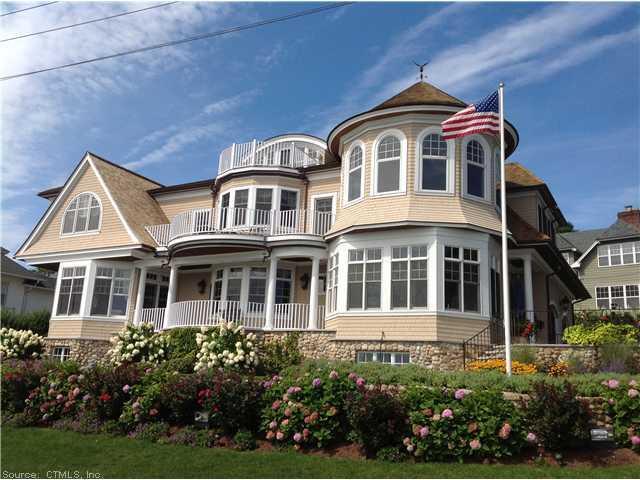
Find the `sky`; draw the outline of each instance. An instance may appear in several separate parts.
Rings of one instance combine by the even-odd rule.
[[[427,81],[468,103],[482,98],[505,81],[505,114],[520,132],[520,145],[510,159],[524,164],[548,184],[565,216],[578,230],[608,226],[625,204],[640,205],[640,3],[359,3],[318,14],[211,39],[7,81],[0,82],[0,184],[1,244],[13,251],[22,243],[49,204],[35,193],[62,184],[88,150],[167,185],[215,177],[219,153],[229,145],[289,132],[310,133],[324,138],[336,124],[385,100],[419,80],[413,61],[428,62]],[[321,5],[317,3],[210,3],[179,3],[103,22],[17,40],[0,42],[0,77],[150,45],[275,17]],[[62,2],[0,18],[0,39],[141,8],[151,4],[123,2],[96,3]],[[35,4],[4,2],[0,13]]]

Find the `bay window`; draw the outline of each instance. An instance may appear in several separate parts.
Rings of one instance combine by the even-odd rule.
[[[129,291],[129,286],[131,270],[127,269],[102,266],[98,266],[96,272],[93,289],[93,294],[91,306],[91,315],[108,316],[122,316],[126,315]]]
[[[63,267],[61,275],[56,315],[63,316],[75,315],[80,313],[86,268],[84,266],[80,267]]]
[[[348,274],[347,305],[347,309],[363,309],[380,308],[381,304],[381,294],[382,248],[368,248],[366,249],[359,249],[349,250],[348,265]]]
[[[392,247],[391,272],[391,309],[404,308],[427,308],[427,246],[412,246],[410,247]]]
[[[355,145],[349,154],[348,159],[347,186],[347,202],[351,202],[361,198],[362,196],[363,170],[363,148],[359,145]]]
[[[451,310],[480,313],[480,288],[479,267],[478,250],[473,249],[445,246],[444,263],[444,293],[445,309]]]
[[[485,152],[481,143],[476,140],[470,140],[466,146],[466,194],[480,198],[485,198]]]

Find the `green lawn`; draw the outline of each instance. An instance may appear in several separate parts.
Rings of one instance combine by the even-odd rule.
[[[325,458],[292,452],[237,452],[224,449],[210,449],[152,444],[120,437],[116,438],[99,435],[85,435],[48,429],[25,428],[21,429],[2,427],[1,469],[3,478],[16,478],[15,473],[33,472],[46,479],[48,471],[67,471],[72,477],[77,470],[83,477],[90,473],[99,474],[102,478],[119,477],[165,478],[178,477],[196,478],[203,477],[284,478],[298,477],[313,478],[426,478],[431,477],[458,478],[462,477],[481,478],[581,477],[586,478],[637,478],[639,473],[637,466],[587,469],[550,467],[443,464],[390,464],[378,462]]]

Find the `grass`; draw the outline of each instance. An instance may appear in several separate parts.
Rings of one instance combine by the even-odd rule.
[[[50,429],[22,428],[18,429],[4,426],[2,430],[2,445],[1,458],[3,478],[17,478],[16,473],[35,473],[41,478],[55,478],[46,472],[59,471],[70,472],[71,478],[77,471],[83,478],[93,473],[105,478],[277,478],[573,478],[637,478],[637,466],[598,468],[567,468],[544,466],[461,464],[393,464],[371,461],[325,458],[293,452],[239,452],[223,449],[210,449],[152,444],[126,438],[100,435],[87,435]]]

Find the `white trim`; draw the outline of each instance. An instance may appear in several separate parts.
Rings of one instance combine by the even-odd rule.
[[[491,163],[493,163],[493,158],[491,155],[492,150],[487,140],[482,135],[470,135],[463,138],[463,140],[461,144],[462,188],[461,196],[464,198],[485,203],[491,203],[490,186],[489,177],[492,173]],[[484,196],[480,197],[467,193],[467,145],[473,140],[477,141],[483,149],[483,159],[484,163],[483,170],[483,190]]]
[[[315,202],[317,199],[328,198],[332,198],[332,211],[331,211],[333,222],[335,222],[337,205],[337,192],[332,192],[330,193],[320,193],[311,195],[310,200],[312,208],[307,210],[308,212],[312,212],[311,217],[311,233],[315,232],[315,223],[316,217]]]
[[[343,187],[343,201],[342,203],[344,209],[359,202],[364,199],[365,187],[366,157],[366,148],[364,142],[357,140],[351,144],[343,162],[343,173],[342,177]],[[360,147],[362,151],[362,162],[360,166],[361,173],[360,192],[359,196],[349,201],[349,177],[352,172],[350,168],[350,157],[355,147]]]
[[[120,209],[114,199],[112,195],[100,173],[98,168],[96,168],[90,155],[88,155],[88,162],[92,167],[100,184],[112,205],[124,227],[132,240],[136,243],[142,243],[140,239],[138,238],[130,227],[128,223],[125,219]]]
[[[100,234],[101,230],[104,210],[101,199],[95,192],[89,191],[84,191],[75,195],[67,205],[62,214],[62,218],[60,224],[60,228],[59,237],[62,238],[78,236],[84,236]],[[98,201],[100,211],[98,227],[95,229],[76,232],[74,231],[68,233],[64,233],[63,230],[65,222],[65,218],[70,206],[76,199],[83,195],[89,195]],[[89,227],[91,204],[85,208],[89,211],[87,218],[87,227]],[[74,229],[77,219],[77,213],[72,226]],[[78,209],[76,206],[76,212]]]
[[[129,246],[115,247],[103,249],[94,249],[80,250],[68,252],[59,252],[48,254],[23,255],[19,259],[23,259],[33,265],[49,263],[56,263],[72,261],[79,261],[96,259],[114,257],[130,256],[136,258],[143,259],[153,255],[153,252],[145,252],[139,251],[145,246],[141,245],[131,245]]]
[[[371,197],[380,197],[402,195],[406,195],[406,185],[407,181],[406,176],[408,151],[407,144],[407,138],[404,132],[398,129],[386,129],[378,135],[372,145],[372,152],[371,156],[372,162],[372,170],[370,190]],[[378,166],[378,148],[381,141],[388,136],[394,136],[399,140],[400,144],[399,171],[399,184],[397,190],[385,192],[377,192],[378,174],[379,169]],[[380,161],[384,162],[390,160],[386,159]]]
[[[628,297],[627,294],[627,286],[636,286],[640,291],[640,284],[636,283],[629,283],[623,282],[622,284],[602,285],[598,285],[594,286],[594,299],[597,309],[600,309],[602,307],[598,307],[598,303],[597,288],[607,288],[607,296],[606,298],[610,306],[605,309],[612,309],[611,304],[613,298],[623,298],[624,305],[615,309],[621,310],[637,308],[638,307],[627,307],[627,298],[638,298],[634,296]],[[623,293],[623,297],[612,297],[611,292],[611,287],[622,287]]]
[[[639,240],[632,239],[624,241],[618,241],[610,243],[601,243],[596,250],[596,259],[598,268],[603,268],[620,267],[640,264],[640,262],[636,261],[636,257],[640,258],[640,249],[636,250],[636,244],[640,244]],[[611,246],[620,246],[620,258],[621,264],[611,264]],[[633,262],[629,263],[624,263],[624,253],[622,249],[623,244],[632,244],[632,250],[631,254],[633,258]],[[607,248],[607,257],[610,264],[606,265],[600,265],[600,257],[599,250],[605,247]]]
[[[425,137],[431,134],[435,134],[442,135],[442,128],[439,126],[428,126],[419,133],[416,140],[415,151],[415,177],[414,188],[416,194],[425,195],[451,195],[455,194],[455,139],[446,141],[447,148],[446,163],[446,185],[445,190],[436,190],[422,189],[422,144]]]

